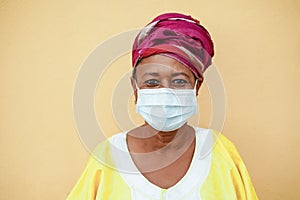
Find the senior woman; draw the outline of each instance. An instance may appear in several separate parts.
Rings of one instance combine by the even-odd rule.
[[[196,200],[201,199],[205,200],[236,199],[258,199],[245,166],[236,149],[231,142],[217,131],[209,129],[205,129],[189,125],[187,121],[192,115],[197,113],[197,99],[198,91],[204,79],[204,72],[211,64],[211,59],[214,54],[213,42],[207,30],[195,19],[189,16],[178,13],[165,13],[157,17],[141,30],[134,42],[132,52],[133,71],[131,81],[136,101],[136,110],[145,120],[144,124],[132,130],[114,135],[97,146],[89,160],[85,170],[67,199],[82,199],[89,200],[96,199],[127,200],[131,199],[138,200],[156,200],[163,199],[174,200],[185,199]]]

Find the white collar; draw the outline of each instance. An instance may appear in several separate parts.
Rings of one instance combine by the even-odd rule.
[[[200,189],[208,174],[210,170],[211,159],[212,155],[211,150],[212,150],[213,140],[212,133],[209,129],[205,129],[194,127],[195,131],[196,141],[194,154],[189,168],[183,178],[173,186],[167,189],[163,189],[152,183],[143,176],[136,167],[129,153],[126,141],[126,136],[127,132],[125,132],[115,135],[110,138],[110,142],[112,151],[113,158],[115,162],[116,168],[120,173],[120,174],[123,179],[131,189],[133,196],[138,196],[143,195],[143,200],[147,196],[156,199],[160,199],[162,194],[168,197],[164,199],[181,199],[188,195],[192,195],[193,191],[198,193],[200,200]]]

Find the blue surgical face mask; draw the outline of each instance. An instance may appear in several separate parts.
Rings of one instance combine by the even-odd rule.
[[[196,90],[197,80],[193,89],[172,89],[168,88],[146,89],[139,89],[136,83],[138,97],[137,102],[136,108],[136,112],[141,115],[148,124],[156,130],[165,132],[170,131],[176,130],[183,126],[192,115],[197,113],[198,110],[197,107]]]

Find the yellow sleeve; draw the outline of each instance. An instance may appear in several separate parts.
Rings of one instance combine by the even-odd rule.
[[[92,200],[96,199],[97,192],[101,176],[101,170],[98,166],[97,164],[98,164],[96,160],[91,156],[89,159],[88,163],[81,176],[67,198],[67,200]]]
[[[235,189],[241,198],[237,198],[239,199],[256,200],[258,199],[255,191],[253,186],[249,175],[245,165],[243,165],[245,164],[241,162],[237,164],[237,168],[232,170],[231,173],[232,177],[236,187],[235,188]]]
[[[203,185],[201,191],[203,199],[216,200],[222,199],[227,200],[258,200],[255,190],[252,184],[251,179],[244,163],[234,144],[222,134],[217,133],[216,142],[212,152],[212,158],[210,172],[206,180]]]
[[[123,180],[118,171],[115,170],[113,158],[111,152],[110,144],[109,140],[105,140],[98,145],[91,154],[87,165],[79,179],[67,198],[67,200],[98,200],[109,199],[114,200],[118,199],[127,200],[131,199],[131,194],[130,189]],[[115,190],[117,187],[117,192]]]
[[[258,198],[257,196],[253,185],[249,174],[247,169],[238,151],[233,143],[223,135],[222,134],[220,139],[223,145],[232,159],[234,163],[234,165],[231,170],[230,170],[233,183],[235,187],[234,189],[235,189],[237,195],[237,199],[253,200],[257,200]]]

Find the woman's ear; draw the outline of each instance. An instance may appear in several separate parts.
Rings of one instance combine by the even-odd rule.
[[[135,105],[137,102],[137,91],[135,78],[131,76],[130,81],[131,79],[131,85],[133,89],[135,98]]]
[[[203,81],[203,78],[199,78],[198,80],[197,78],[196,92],[196,96],[198,96],[198,93]]]

